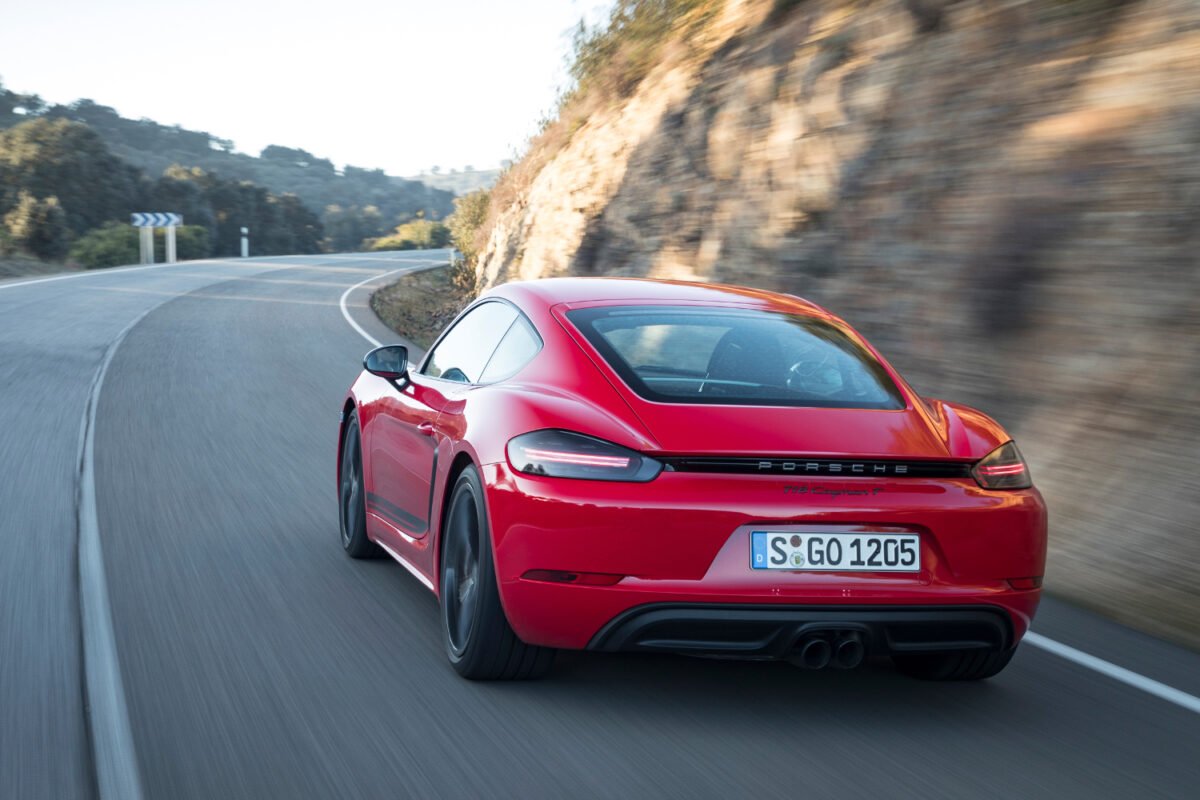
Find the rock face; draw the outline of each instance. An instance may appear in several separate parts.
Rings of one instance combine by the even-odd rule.
[[[699,44],[673,49],[628,100],[594,114],[554,153],[530,153],[542,165],[497,215],[479,266],[479,284],[566,274],[652,276],[745,284],[804,295],[851,320],[925,393],[981,406],[1013,431],[1051,505],[1052,541],[1046,587],[1157,633],[1200,645],[1200,416],[1200,4],[1190,0],[880,0],[729,3],[707,24]]]

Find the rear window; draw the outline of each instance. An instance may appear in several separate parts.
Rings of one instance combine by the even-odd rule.
[[[868,351],[835,326],[813,317],[749,310],[706,307],[603,307],[572,310],[566,316],[633,390],[647,400],[674,403],[888,409],[904,408],[902,395],[883,367]]]

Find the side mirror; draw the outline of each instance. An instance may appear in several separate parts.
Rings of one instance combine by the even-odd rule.
[[[408,368],[408,358],[407,347],[400,345],[387,345],[374,349],[367,353],[363,360],[364,369],[372,374],[391,380],[399,380],[407,376]]]

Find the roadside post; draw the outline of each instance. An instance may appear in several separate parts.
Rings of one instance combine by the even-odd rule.
[[[154,245],[153,236],[155,228],[162,227],[165,231],[165,263],[177,263],[176,227],[182,224],[182,215],[166,212],[141,212],[131,214],[131,224],[140,230],[139,248],[140,264],[154,264]]]
[[[247,227],[241,227],[241,258],[248,258],[249,250],[249,241],[248,234],[249,232]]]
[[[139,243],[140,247],[140,263],[144,265],[154,263],[153,228],[148,226],[141,226],[139,231],[140,237]]]

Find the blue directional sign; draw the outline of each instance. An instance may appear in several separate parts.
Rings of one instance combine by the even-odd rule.
[[[131,213],[131,223],[135,227],[174,227],[182,224],[182,216],[174,213]]]

